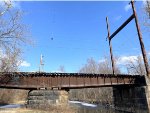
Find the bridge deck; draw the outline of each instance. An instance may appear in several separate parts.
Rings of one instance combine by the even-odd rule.
[[[136,75],[126,75],[118,74],[120,75],[104,74],[96,74],[78,73],[46,73],[28,72],[1,72],[0,75],[0,88],[7,88],[26,89],[37,89],[42,88],[51,89],[55,88],[62,89],[67,89],[84,88],[103,87],[113,86],[122,85],[145,85],[145,78],[144,76]]]

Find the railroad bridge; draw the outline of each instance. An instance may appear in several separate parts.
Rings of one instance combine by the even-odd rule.
[[[25,89],[29,90],[36,89],[40,89],[42,88],[47,89],[51,89],[55,88],[69,90],[69,89],[84,88],[104,87],[116,86],[120,85],[129,86],[134,85],[138,86],[145,85],[145,80],[144,75],[140,76],[141,75],[131,75],[119,74],[115,75],[109,74],[103,74],[77,73],[54,73],[28,72],[1,72],[0,75],[0,87],[6,88]]]
[[[113,98],[114,106],[120,109],[126,110],[127,111],[131,111],[133,108],[133,104],[135,110],[140,109],[145,110],[147,111],[149,107],[148,108],[149,96],[149,86],[146,84],[147,80],[146,76],[142,75],[135,75],[115,74],[117,75],[109,74],[103,74],[81,73],[58,73],[26,72],[0,72],[0,88],[16,89],[20,89],[29,90],[28,97],[28,105],[33,106],[31,107],[39,106],[45,103],[54,104],[64,104],[66,105],[68,101],[68,93],[70,89],[92,88],[101,87],[112,87],[113,89]],[[62,96],[66,98],[62,100]],[[42,103],[40,102],[42,99]]]
[[[67,92],[71,89],[91,88],[102,87],[112,87],[113,89],[113,102],[115,107],[128,111],[134,111],[131,109],[134,109],[135,113],[140,113],[136,110],[144,110],[146,111],[141,113],[145,113],[150,112],[150,72],[148,62],[144,45],[138,22],[136,11],[134,6],[134,2],[135,1],[131,0],[130,4],[132,5],[133,14],[111,35],[109,29],[108,18],[106,18],[108,34],[109,45],[110,49],[111,60],[112,64],[112,68],[113,74],[100,74],[78,73],[56,73],[26,72],[0,72],[0,88],[16,89],[20,89],[29,90],[28,97],[28,105],[34,105],[36,106],[44,104],[61,103],[65,104],[68,100]],[[118,33],[133,19],[135,19],[135,22],[139,39],[140,44],[146,73],[146,75],[130,75],[116,74],[115,71],[115,63],[113,58],[111,41],[114,36]],[[62,94],[64,98],[65,96],[65,102],[62,98]],[[45,100],[43,101],[40,100]]]

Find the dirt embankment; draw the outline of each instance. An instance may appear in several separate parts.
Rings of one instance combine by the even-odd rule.
[[[9,89],[0,89],[0,104],[12,104],[13,103],[18,104],[16,103],[21,104],[22,104],[26,101],[28,92],[27,90],[23,90]]]

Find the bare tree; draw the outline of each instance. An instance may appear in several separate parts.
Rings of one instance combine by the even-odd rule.
[[[25,42],[25,36],[24,38],[25,34],[24,35],[25,31],[25,27],[24,25],[20,23],[21,13],[22,12],[17,11],[13,12],[15,11],[8,11],[7,14],[8,12],[7,16],[8,14],[7,19],[4,15],[4,17],[0,17],[0,26],[1,24],[0,28],[1,32],[0,30],[0,48],[4,49],[9,48],[11,48],[14,44],[17,45],[15,44],[19,45],[23,42]]]
[[[111,61],[110,62],[109,57],[105,57],[102,61],[98,62],[96,62],[93,58],[89,58],[87,61],[87,62],[79,71],[79,72],[86,73],[92,73],[107,74],[112,74]],[[116,73],[118,74],[121,73],[118,67],[116,65],[115,72]]]
[[[150,29],[149,30],[150,24],[150,1],[146,0],[142,2],[145,2],[143,6],[138,14],[140,15],[139,18],[140,18],[139,21],[141,25],[142,32],[144,32],[149,33]]]
[[[128,74],[134,74],[135,75],[136,74],[141,75],[145,75],[146,73],[145,68],[142,57],[140,56],[138,56],[137,59],[133,60],[135,61],[131,60],[129,61],[126,66],[127,68]]]
[[[58,69],[58,71],[64,73],[65,71],[65,67],[62,65],[60,65]]]
[[[1,56],[0,57],[0,71],[3,72],[11,72],[18,71],[19,68],[18,68],[22,61],[20,57],[21,51],[19,48],[15,48],[15,45],[11,51],[8,49],[6,50],[5,55]]]
[[[113,97],[112,88],[108,87],[106,88],[89,88],[83,89],[71,90],[70,93],[70,99],[83,101],[92,102],[100,102],[105,104],[107,103],[112,104]],[[86,63],[79,71],[81,73],[88,73],[105,74],[112,74],[112,72],[111,63],[109,59],[108,58],[110,57],[105,57],[102,61],[98,62],[97,62],[92,58],[88,59]],[[117,66],[116,67],[115,71],[117,74],[121,73],[121,72]]]
[[[0,49],[1,53],[0,60],[0,71],[17,71],[18,69],[19,63],[21,60],[20,61],[21,49],[21,45],[26,42],[27,42],[27,37],[26,39],[27,31],[26,27],[21,21],[22,13],[18,9],[14,9],[11,3],[11,0],[9,3],[4,1],[4,6],[0,6]]]
[[[112,73],[112,68],[111,61],[109,57],[105,56],[103,60],[104,61],[99,62],[98,67],[98,73],[105,74],[112,74],[113,72]],[[121,72],[118,66],[116,64],[115,67],[115,72],[116,74],[120,74]],[[115,65],[118,59],[117,58],[117,57],[113,60],[115,60],[114,63],[115,61]]]
[[[0,12],[0,16],[1,16],[6,12],[12,7],[11,1],[7,0],[8,1],[3,0],[5,1],[1,2]]]
[[[146,0],[146,5],[145,9],[148,14],[148,15],[150,19],[150,1],[148,0]]]
[[[88,60],[87,58],[87,63],[78,71],[81,73],[97,73],[98,69],[97,71],[98,67],[97,69],[98,65],[98,64],[93,58],[89,58]]]

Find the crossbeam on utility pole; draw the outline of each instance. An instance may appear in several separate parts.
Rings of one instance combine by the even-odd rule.
[[[132,14],[120,27],[110,36],[110,40],[119,32],[132,20],[134,18],[134,14]]]

